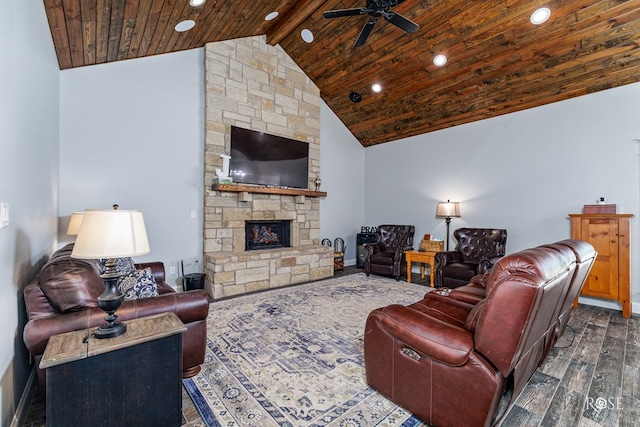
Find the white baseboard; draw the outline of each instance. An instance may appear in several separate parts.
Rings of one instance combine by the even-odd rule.
[[[36,371],[34,367],[31,372],[24,389],[21,397],[16,408],[10,427],[19,427],[23,425],[26,419],[33,396],[36,389],[37,383]]]
[[[622,311],[622,307],[620,303],[616,301],[612,300],[608,300],[596,298],[580,296],[578,300],[580,303],[593,306],[610,309]],[[631,310],[632,314],[640,314],[640,303],[631,301]]]

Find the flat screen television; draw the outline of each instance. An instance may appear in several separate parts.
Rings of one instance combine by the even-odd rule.
[[[235,183],[255,184],[267,186],[308,189],[308,172],[309,145],[305,142],[232,126],[231,128],[230,175]]]

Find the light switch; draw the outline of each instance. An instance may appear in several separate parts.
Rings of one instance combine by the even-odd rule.
[[[0,202],[0,229],[9,226],[9,203],[7,202]]]
[[[194,219],[196,218],[196,211],[194,210],[192,210],[190,214],[191,214],[191,218]]]

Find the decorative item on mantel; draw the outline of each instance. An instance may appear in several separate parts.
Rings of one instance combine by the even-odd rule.
[[[615,214],[617,209],[616,204],[606,204],[606,197],[599,197],[596,202],[596,204],[585,204],[583,207],[583,214]]]
[[[317,176],[314,182],[316,191],[320,191],[320,187],[322,183],[320,176]]]
[[[234,182],[233,181],[232,177],[220,177],[216,176],[213,180],[213,185],[214,187],[220,184],[231,184]]]

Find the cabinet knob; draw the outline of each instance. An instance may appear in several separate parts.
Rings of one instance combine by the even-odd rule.
[[[616,240],[613,240],[610,242],[615,243],[616,243]]]

